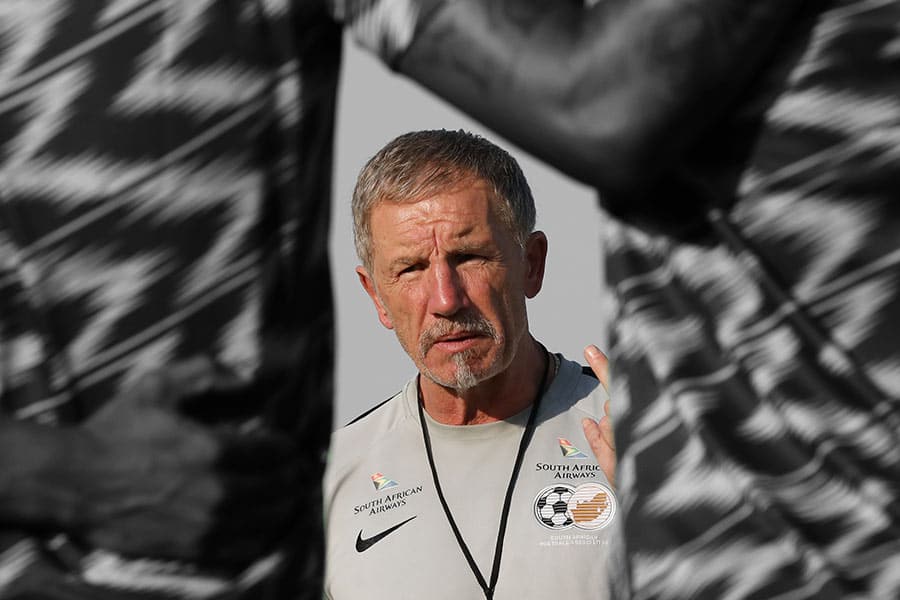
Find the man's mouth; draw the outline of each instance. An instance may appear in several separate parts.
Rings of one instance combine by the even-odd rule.
[[[445,342],[456,341],[470,338],[479,336],[479,334],[475,332],[463,331],[449,334],[442,336],[436,339],[436,342]]]
[[[490,322],[485,319],[474,316],[470,316],[466,318],[461,318],[454,322],[439,322],[428,328],[420,338],[419,347],[419,356],[423,359],[433,348],[437,348],[440,353],[455,354],[473,349],[485,340],[496,342],[497,337]]]
[[[467,332],[458,332],[444,335],[435,339],[431,347],[436,347],[445,352],[454,353],[463,351],[473,346],[482,335],[476,332]]]

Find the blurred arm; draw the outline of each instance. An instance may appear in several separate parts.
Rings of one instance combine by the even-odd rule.
[[[90,438],[85,432],[73,428],[63,429],[10,420],[0,416],[0,523],[7,525],[50,527],[54,526],[73,525],[84,508],[79,501],[79,479],[73,467],[87,460],[93,449]]]
[[[58,428],[0,418],[0,525],[28,531],[64,531],[95,546],[128,555],[197,560],[230,565],[245,564],[261,556],[283,537],[286,525],[292,521],[297,500],[294,486],[299,470],[295,443],[280,434],[261,432],[234,432],[199,423],[180,414],[179,405],[187,395],[202,394],[213,403],[221,378],[211,362],[198,358],[143,375],[136,384],[114,398],[82,424]]]
[[[709,124],[745,85],[783,27],[801,4],[801,0],[603,0],[586,9],[578,2],[535,0],[421,0],[415,31],[407,48],[399,47],[404,37],[395,33],[390,44],[372,34],[372,14],[360,15],[371,47],[396,55],[387,57],[396,68],[535,155],[606,194],[636,195]],[[393,31],[402,30],[403,18],[395,18]]]

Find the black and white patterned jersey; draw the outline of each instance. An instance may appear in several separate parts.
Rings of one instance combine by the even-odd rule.
[[[899,598],[900,590],[900,342],[900,204],[900,3],[882,0],[847,0],[817,4],[745,97],[742,108],[714,128],[671,181],[659,186],[647,211],[611,203],[605,226],[607,278],[618,304],[612,327],[612,398],[619,462],[618,481],[627,532],[621,598],[783,598],[800,599]],[[670,205],[674,213],[701,215],[695,223],[673,223],[653,212],[655,203]],[[736,185],[720,189],[708,173],[736,172]]]
[[[327,252],[334,104],[340,53],[340,28],[313,2],[274,0],[40,0],[0,2],[0,403],[4,417],[56,426],[84,420],[139,374],[197,354],[206,354],[250,381],[264,377],[274,400],[257,406],[257,416],[294,436],[308,453],[307,510],[301,515],[293,548],[281,558],[294,582],[286,588],[267,590],[272,598],[300,597],[294,587],[309,585],[310,598],[322,571],[320,479],[331,414],[333,319]],[[48,586],[93,598],[107,597],[84,581],[143,591],[178,590],[177,597],[214,597],[213,590],[234,592],[229,582],[203,576],[178,582],[179,566],[131,563],[95,552],[81,560],[82,574],[44,565],[41,577]],[[29,577],[29,567],[48,549],[27,532],[0,531],[0,593]]]

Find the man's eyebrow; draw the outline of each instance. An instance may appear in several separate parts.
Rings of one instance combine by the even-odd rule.
[[[454,248],[452,252],[455,254],[466,253],[474,251],[491,251],[497,247],[493,239],[487,238],[482,240],[470,240],[462,243],[458,246]]]
[[[417,263],[423,260],[427,260],[422,257],[417,255],[413,255],[404,255],[393,258],[388,264],[388,268],[395,268],[399,266],[406,266]]]

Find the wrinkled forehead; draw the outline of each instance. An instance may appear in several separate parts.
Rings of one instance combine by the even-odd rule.
[[[467,210],[478,197],[478,204],[483,207],[482,198],[486,199],[488,212],[484,216],[492,225],[499,222],[507,232],[515,235],[510,210],[505,201],[497,195],[497,191],[491,183],[482,177],[463,171],[457,171],[446,177],[421,178],[415,186],[411,186],[402,193],[396,193],[380,196],[371,208],[369,213],[370,227],[373,212],[380,206],[388,204],[401,205],[425,205],[437,198],[443,201],[442,206],[447,210]],[[464,193],[470,190],[480,192],[477,196]]]
[[[379,233],[383,234],[400,226],[406,226],[432,224],[454,224],[460,227],[491,226],[498,222],[497,206],[490,187],[481,180],[469,179],[451,187],[436,189],[431,192],[424,192],[418,195],[383,199],[372,207],[370,218],[372,225],[376,221],[380,224]]]
[[[482,182],[475,181],[472,185],[460,186],[434,194],[398,202],[383,202],[373,208],[371,216],[372,249],[375,254],[382,255],[393,254],[398,246],[409,247],[440,245],[445,250],[462,249],[469,245],[473,247],[494,246],[505,247],[508,241],[514,241],[513,236],[497,213],[490,189]]]
[[[435,167],[419,170],[415,175],[402,178],[382,187],[372,207],[385,203],[406,204],[413,204],[438,195],[453,194],[463,191],[468,188],[483,186],[494,196],[493,188],[489,182],[475,174],[459,168]]]

